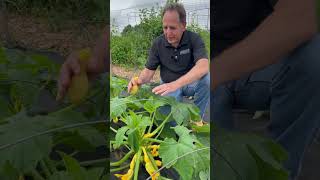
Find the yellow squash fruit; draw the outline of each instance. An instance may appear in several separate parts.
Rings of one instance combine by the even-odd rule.
[[[130,163],[130,167],[126,174],[115,174],[115,176],[122,180],[131,180],[133,175],[135,164],[135,162],[137,158],[137,154],[135,154]]]
[[[86,72],[86,68],[89,60],[91,56],[91,52],[89,48],[85,48],[85,49],[80,50],[78,54],[79,55],[79,59],[80,69],[83,71],[81,72]]]
[[[134,95],[138,92],[139,88],[139,86],[138,85],[134,85],[134,87],[133,85],[130,91],[130,94],[133,95]],[[136,81],[138,81],[138,77],[134,77],[134,81],[138,82]]]
[[[142,148],[144,154],[145,168],[149,175],[151,176],[152,180],[157,180],[160,175],[160,173],[159,172],[155,173],[156,171],[156,170],[148,156],[146,151],[145,147],[142,147]]]
[[[73,76],[71,82],[68,92],[68,96],[70,101],[74,104],[78,104],[83,100],[86,95],[88,91],[89,85],[88,78],[86,74],[83,73],[78,75]]]
[[[132,95],[135,95],[138,91],[139,88],[138,85],[134,85],[134,87],[133,85],[130,91],[131,96]]]
[[[71,103],[75,104],[79,104],[85,97],[88,91],[89,87],[89,83],[87,75],[87,71],[86,69],[88,61],[91,55],[90,51],[91,50],[87,48],[87,49],[80,50],[79,55],[80,73],[78,75],[74,75],[71,80],[71,82],[68,91],[68,96]]]

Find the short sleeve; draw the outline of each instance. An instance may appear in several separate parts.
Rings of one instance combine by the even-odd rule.
[[[195,63],[200,59],[204,59],[202,58],[208,59],[208,56],[206,50],[205,45],[203,41],[199,35],[197,35],[193,38],[192,45],[193,43],[192,47],[193,45],[193,51],[194,63]]]
[[[158,46],[157,40],[156,39],[153,43],[153,44],[150,50],[149,49],[149,54],[148,59],[145,65],[146,68],[150,70],[156,70],[160,63],[159,53],[158,49],[157,45]]]

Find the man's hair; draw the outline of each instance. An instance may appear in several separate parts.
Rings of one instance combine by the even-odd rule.
[[[183,5],[179,3],[167,3],[162,12],[162,17],[164,16],[165,12],[170,11],[176,11],[178,13],[179,17],[179,21],[182,23],[186,23],[186,13],[185,9]]]

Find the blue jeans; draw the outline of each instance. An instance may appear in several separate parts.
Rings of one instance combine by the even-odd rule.
[[[211,75],[207,74],[200,79],[177,90],[166,95],[169,96],[174,97],[176,100],[181,102],[183,98],[183,96],[194,96],[194,103],[200,110],[200,114],[201,118],[203,118],[205,111],[209,102],[210,96],[210,82],[209,78],[210,76]]]
[[[220,86],[213,92],[211,113],[213,121],[219,126],[228,129],[233,129],[234,125],[232,117],[232,109],[237,108],[253,110],[261,110],[270,109],[270,122],[267,127],[268,134],[285,148],[288,152],[289,158],[285,165],[290,172],[290,178],[295,179],[298,175],[305,150],[307,146],[311,143],[316,130],[319,128],[320,114],[320,41],[320,35],[316,35],[313,39],[297,48],[277,64],[271,65],[261,70],[257,71],[242,79],[230,82]]]

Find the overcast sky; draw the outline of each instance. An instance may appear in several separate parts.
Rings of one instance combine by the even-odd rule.
[[[125,9],[131,7],[133,7],[139,5],[148,3],[149,4],[156,4],[158,2],[162,2],[162,0],[127,0],[123,1],[115,0],[111,0],[111,5],[110,7],[111,11],[116,10]]]
[[[138,24],[140,20],[138,14],[138,9],[145,8],[150,8],[159,5],[161,6],[165,4],[167,0],[127,0],[123,1],[115,0],[110,1],[111,18],[113,25],[117,26],[118,30],[121,32],[123,28],[129,24],[133,25]],[[183,3],[187,12],[188,12],[187,17],[187,23],[190,23],[192,13],[196,13],[198,16],[195,17],[197,22],[200,26],[205,28],[209,28],[210,22],[208,15],[208,11],[210,0],[179,0],[179,2]]]
[[[124,9],[132,7],[139,6],[145,4],[150,4],[163,3],[167,1],[165,0],[127,0],[123,1],[117,0],[112,0],[110,1],[111,5],[110,7],[111,11],[116,10]],[[207,2],[209,2],[209,0],[180,0],[180,2],[187,3]]]

